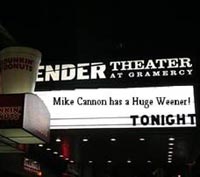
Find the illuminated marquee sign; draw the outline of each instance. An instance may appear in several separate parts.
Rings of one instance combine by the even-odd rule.
[[[44,102],[51,114],[51,121],[50,125],[51,129],[67,129],[90,128],[141,128],[150,127],[154,128],[161,127],[196,127],[196,121],[194,97],[194,93],[193,86],[173,86],[169,87],[124,88],[112,89],[82,89],[62,91],[35,92]]]
[[[47,66],[41,65],[39,68],[37,82],[62,81],[81,80],[95,80],[99,79],[134,78],[141,78],[174,76],[191,76],[193,73],[193,67],[191,59],[187,57],[183,57],[181,58],[165,58],[161,59],[135,60],[130,59],[126,60],[111,61],[107,63],[102,62],[86,63],[71,64],[67,64],[45,65]]]
[[[14,142],[21,144],[32,144],[43,143],[48,142],[50,134],[49,128],[50,120],[50,116],[49,112],[41,99],[37,95],[29,93],[23,94],[0,94],[0,135]]]

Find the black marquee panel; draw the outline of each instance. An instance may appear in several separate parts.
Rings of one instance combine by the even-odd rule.
[[[54,63],[46,63],[40,66],[36,88],[37,91],[42,90],[65,90],[79,88],[106,88],[141,87],[159,86],[182,85],[194,85],[198,84],[198,66],[197,59],[193,57],[173,57],[169,58],[147,59],[136,59],[133,57],[131,58],[111,59],[94,62],[87,61],[87,60],[75,63],[74,62],[62,63],[64,62]]]

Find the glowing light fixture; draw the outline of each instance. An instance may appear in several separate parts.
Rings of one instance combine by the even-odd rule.
[[[56,142],[61,142],[61,140],[62,139],[58,138],[57,137]]]
[[[171,137],[167,140],[172,141],[176,140],[174,139],[176,138]]]
[[[110,141],[115,142],[116,140],[116,138],[110,138]]]
[[[172,146],[174,145],[174,143],[170,143],[167,145]]]
[[[145,138],[141,138],[138,140],[142,141],[145,141]]]
[[[84,142],[88,142],[88,138],[83,138],[82,141]]]

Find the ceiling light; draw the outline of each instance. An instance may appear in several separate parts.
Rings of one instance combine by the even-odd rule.
[[[170,147],[167,149],[172,150],[173,150],[173,147]]]
[[[145,138],[141,138],[138,140],[142,141],[145,141]]]
[[[72,160],[70,160],[70,163],[74,163],[74,161]]]
[[[85,138],[81,141],[86,142],[89,140],[86,138]]]
[[[172,163],[172,161],[168,161],[168,163]]]
[[[90,164],[94,162],[90,160],[89,162]]]
[[[37,145],[40,147],[41,147],[45,146],[42,144]]]
[[[171,161],[172,159],[173,158],[168,158],[168,161]]]
[[[50,151],[52,149],[50,148],[46,148],[47,151]]]
[[[59,153],[55,151],[52,153],[55,154],[55,155]]]
[[[127,163],[132,163],[132,161],[131,160],[127,160]]]
[[[61,140],[62,139],[58,138],[57,137],[56,142],[61,142]]]
[[[147,163],[152,163],[152,161],[150,160],[148,160]]]
[[[168,154],[168,157],[172,157],[172,154]]]
[[[174,143],[170,143],[167,145],[172,146],[174,145]]]
[[[171,137],[167,140],[172,141],[176,140],[174,139],[176,138]]]
[[[69,158],[65,158],[65,160],[69,160]]]
[[[42,172],[40,170],[37,174],[38,176],[42,176]]]
[[[107,163],[112,163],[112,161],[110,160],[108,160]]]
[[[58,156],[62,158],[63,156],[64,155],[60,155]]]
[[[115,140],[116,142],[116,138],[111,138],[110,141],[114,142]]]
[[[168,151],[168,154],[173,154],[173,151]]]

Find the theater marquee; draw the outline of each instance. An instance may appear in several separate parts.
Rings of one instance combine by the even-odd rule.
[[[51,124],[50,122],[51,129],[71,129],[94,128],[153,128],[176,127],[196,127],[196,118],[194,98],[194,90],[193,86],[171,86],[169,87],[124,88],[108,89],[81,89],[61,91],[52,91],[36,92],[40,98],[44,100],[45,104],[50,111],[51,117]]]
[[[41,65],[39,71],[37,81],[40,82],[59,81],[82,80],[110,79],[123,78],[142,78],[146,77],[181,76],[191,76],[193,73],[192,62],[190,58],[186,57],[180,58],[170,58],[141,60],[131,60],[133,59],[125,60],[111,61],[108,63],[100,62],[88,63],[68,64],[46,65],[47,66]]]

